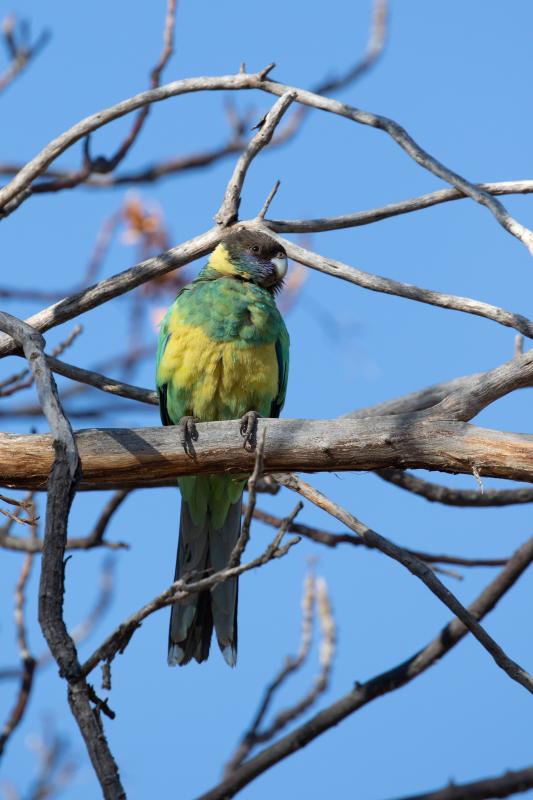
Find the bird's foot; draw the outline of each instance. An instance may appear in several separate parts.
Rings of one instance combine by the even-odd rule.
[[[256,410],[250,410],[243,415],[240,422],[240,433],[244,438],[243,447],[252,451],[255,449],[257,442],[257,419],[261,416]]]
[[[196,421],[193,416],[183,416],[178,424],[180,439],[181,443],[186,454],[193,458],[195,457],[195,451],[193,442],[198,441],[198,434],[195,423]]]

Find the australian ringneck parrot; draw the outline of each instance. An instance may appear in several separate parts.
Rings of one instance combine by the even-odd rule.
[[[286,253],[276,240],[265,234],[241,229],[229,234],[217,247],[195,280],[180,290],[161,325],[158,346],[156,379],[163,425],[180,425],[184,448],[194,430],[194,422],[243,418],[241,433],[249,432],[257,416],[278,417],[285,401],[289,356],[289,335],[275,302],[275,294],[281,287],[287,268]],[[182,497],[178,548],[175,578],[195,573],[200,577],[225,567],[240,533],[242,496],[246,477],[219,475],[184,476],[178,482]],[[207,659],[214,625],[219,646],[227,663],[234,667],[237,654],[237,579],[231,579],[206,592],[191,596],[171,607],[168,654],[169,665],[186,664],[194,657],[199,663]]]

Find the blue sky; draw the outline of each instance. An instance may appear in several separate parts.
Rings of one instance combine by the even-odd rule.
[[[402,661],[436,634],[450,613],[398,564],[362,550],[328,551],[304,541],[289,556],[241,580],[239,665],[230,671],[215,648],[207,665],[171,671],[166,665],[167,611],[150,617],[114,665],[110,702],[118,718],[105,726],[130,798],[194,796],[214,784],[259,701],[263,687],[298,644],[300,587],[312,554],[329,585],[339,631],[339,646],[332,683],[321,706],[349,690],[350,686]],[[526,0],[507,3],[392,1],[388,48],[375,70],[338,96],[351,104],[395,118],[431,153],[473,182],[529,178],[533,116],[529,96],[532,68],[533,6]],[[525,691],[507,678],[475,641],[467,640],[436,667],[401,691],[376,701],[250,785],[241,796],[255,800],[304,792],[308,798],[355,795],[378,800],[527,766],[530,759],[530,712]],[[311,272],[297,305],[286,318],[293,345],[286,417],[327,418],[453,377],[495,366],[513,355],[513,332],[488,321],[377,294]],[[165,2],[33,3],[16,0],[11,9],[54,34],[48,47],[2,98],[1,160],[25,160],[78,119],[143,89],[159,51]],[[438,290],[474,297],[531,316],[533,262],[523,246],[503,231],[485,209],[465,201],[350,230],[312,236],[313,249],[369,271]],[[365,46],[371,3],[336,0],[298,4],[271,0],[267,7],[239,0],[217,3],[180,3],[176,53],[165,74],[166,81],[191,75],[232,73],[243,60],[253,71],[275,60],[277,80],[307,87],[351,64]],[[283,182],[270,213],[275,217],[312,217],[365,209],[440,188],[441,182],[411,161],[385,134],[315,111],[291,145],[260,155],[247,177],[241,213],[254,215],[277,177]],[[366,474],[313,476],[310,480],[377,530],[405,546],[484,557],[508,555],[530,534],[530,508],[463,510],[430,505]],[[122,204],[124,189],[82,190],[31,199],[2,224],[1,286],[64,288],[74,283],[88,261],[100,223]],[[81,653],[83,657],[122,619],[168,585],[173,576],[179,503],[177,490],[134,492],[113,520],[109,537],[131,541],[131,550],[118,556],[113,606]],[[142,136],[123,166],[131,168],[224,142],[227,132],[220,93],[176,98],[154,107]],[[63,796],[83,800],[98,796],[96,783],[65,701],[65,687],[51,666],[39,673],[29,712],[3,760],[3,778],[24,790],[36,765],[30,742],[50,716],[82,766]],[[142,197],[162,207],[174,245],[209,227],[234,163],[231,158],[203,171],[183,174],[141,189]],[[84,331],[67,357],[84,367],[123,349],[128,329],[128,302],[119,300],[83,316]],[[527,574],[485,622],[490,633],[526,668],[533,658]],[[66,618],[71,625],[83,618],[94,601],[103,552],[74,554],[67,566]],[[0,647],[2,665],[16,662],[11,607],[21,556],[3,550],[0,556]],[[529,392],[521,392],[482,412],[480,425],[530,432]],[[87,493],[76,498],[70,525],[73,536],[89,532],[102,499]],[[158,425],[157,412],[131,404],[108,416],[106,424],[129,426]],[[492,577],[489,569],[477,569],[448,584],[463,602],[468,603]],[[125,118],[94,135],[93,152],[111,152],[130,125]],[[135,263],[135,251],[117,240],[107,256],[103,274],[112,274]],[[30,642],[35,653],[44,647],[36,622],[37,570],[29,588]],[[260,119],[273,99],[249,92],[233,99]],[[526,225],[533,226],[532,198],[505,198],[506,206]],[[304,691],[314,675],[314,663],[288,686],[280,705]],[[300,520],[337,531],[341,527],[307,505]],[[44,420],[1,420],[5,430],[46,430]],[[286,492],[259,503],[282,515],[295,504]],[[249,554],[260,552],[272,531],[256,525]],[[12,702],[13,684],[0,684],[0,707],[4,718]],[[36,303],[9,303],[5,309],[23,316],[39,309]],[[81,149],[76,145],[57,162],[64,166],[77,167]],[[475,478],[436,476],[446,484],[475,488]],[[152,386],[152,365],[145,364],[134,381]],[[47,335],[50,347],[72,329],[68,324]],[[2,364],[3,377],[21,367],[11,358]]]

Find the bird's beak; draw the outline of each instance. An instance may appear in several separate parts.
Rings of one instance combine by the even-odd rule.
[[[287,272],[287,256],[277,257],[270,259],[275,269],[278,282],[279,281],[283,280]]]

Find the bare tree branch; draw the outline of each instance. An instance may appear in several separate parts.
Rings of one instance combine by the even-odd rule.
[[[81,669],[85,677],[101,662],[111,663],[115,656],[125,650],[132,636],[146,618],[155,612],[188,596],[212,588],[220,583],[266,564],[287,554],[291,547],[300,541],[299,537],[288,540],[285,544],[280,544],[290,523],[302,505],[298,504],[292,514],[283,523],[273,540],[261,555],[247,563],[232,567],[228,567],[202,579],[192,581],[185,578],[176,581],[166,590],[129,617],[100,645],[85,663]]]
[[[242,189],[247,172],[253,159],[271,140],[276,127],[295,98],[295,92],[288,91],[278,99],[258,126],[258,132],[250,141],[237,162],[229,182],[221,205],[215,216],[215,220],[219,225],[228,226],[237,221]]]
[[[0,92],[4,91],[14,80],[17,76],[21,74],[31,61],[46,45],[50,38],[49,30],[43,30],[34,43],[30,44],[29,33],[30,35],[29,23],[25,20],[18,24],[15,15],[9,15],[2,21],[2,30],[4,41],[11,58],[9,66],[0,77]]]
[[[393,295],[431,305],[471,314],[489,319],[516,330],[529,338],[533,338],[533,322],[524,316],[487,303],[466,297],[457,296],[426,289],[373,274],[347,265],[339,261],[317,254],[280,237],[277,237],[285,249],[289,257],[300,263],[324,273],[372,291]]]
[[[300,523],[292,522],[288,530],[315,542],[333,548],[341,544],[346,543],[356,547],[361,546],[374,549],[370,544],[359,536],[347,533],[334,533]],[[466,567],[488,567],[505,566],[509,558],[490,559],[482,558],[469,558],[446,554],[436,554],[404,548],[409,553],[428,564],[432,565],[436,563],[456,565]],[[253,517],[264,523],[277,528],[281,521],[278,517],[262,510],[255,508],[253,512]]]
[[[234,754],[225,768],[225,776],[229,775],[239,767],[257,745],[271,740],[290,723],[306,712],[327,689],[335,652],[336,640],[336,629],[325,580],[310,573],[305,580],[302,601],[302,627],[300,648],[297,656],[287,658],[284,666],[266,689],[258,710],[249,728],[244,734]],[[313,685],[303,697],[297,702],[278,714],[270,724],[261,730],[261,726],[277,691],[291,675],[297,672],[308,658],[312,642],[312,633],[315,608],[320,622],[321,632],[320,669]]]
[[[48,494],[39,597],[39,621],[49,647],[60,669],[60,674],[68,681],[68,697],[70,706],[84,740],[104,795],[108,800],[118,800],[125,797],[116,764],[110,751],[100,722],[89,704],[95,695],[83,677],[74,642],[68,633],[63,618],[64,567],[63,563],[69,512],[79,475],[80,465],[76,443],[69,423],[62,410],[54,380],[46,364],[43,337],[26,324],[0,311],[0,328],[9,334],[23,350],[34,376],[38,394],[52,432],[55,455],[48,481]]]
[[[375,470],[388,467],[419,468],[471,475],[475,468],[482,476],[533,482],[533,435],[509,433],[485,429],[454,421],[393,416],[372,418],[365,420],[276,420],[260,421],[259,426],[268,425],[268,443],[265,453],[265,474],[290,471],[334,471]],[[254,457],[245,451],[236,433],[238,421],[198,423],[199,438],[195,461],[185,454],[171,428],[95,429],[80,431],[76,436],[83,468],[80,489],[106,489],[156,485],[182,475],[227,473],[244,474],[253,471]],[[0,433],[0,486],[42,490],[53,459],[50,437],[42,434],[26,435]]]
[[[508,771],[502,776],[487,778],[469,783],[457,784],[452,782],[442,789],[435,791],[402,797],[401,800],[488,800],[494,798],[504,798],[514,794],[521,793],[533,788],[533,766],[524,769],[515,771]]]
[[[459,619],[455,618],[427,645],[401,664],[361,684],[357,682],[348,693],[251,759],[211,790],[200,796],[197,800],[225,800],[232,797],[271,767],[293,754],[361,708],[377,698],[399,689],[433,666],[467,634],[467,629]],[[468,608],[469,613],[479,620],[492,610],[533,561],[533,538],[531,538],[519,548],[501,571]]]
[[[22,668],[22,672],[19,690],[16,702],[8,720],[0,732],[0,761],[3,754],[8,740],[22,720],[28,705],[33,685],[33,680],[36,662],[29,649],[25,620],[25,592],[27,583],[30,576],[33,562],[33,555],[29,552],[24,560],[15,590],[15,623],[17,634],[17,642]],[[32,540],[37,539],[37,531],[34,523],[31,536]],[[31,516],[35,517],[35,510]]]
[[[376,474],[384,480],[430,501],[452,506],[484,508],[491,507],[498,507],[517,504],[533,503],[533,488],[525,488],[501,490],[486,490],[482,493],[478,490],[455,489],[421,479],[403,470],[396,469],[376,470]]]
[[[373,209],[325,218],[284,220],[268,219],[264,222],[272,231],[280,233],[306,233],[321,232],[368,225],[396,216],[414,212],[452,201],[466,199],[466,195],[457,189],[450,188],[440,190]],[[529,180],[480,183],[475,185],[478,189],[491,195],[498,196],[514,194],[529,194],[533,192],[533,181]]]
[[[405,550],[369,528],[352,514],[330,500],[321,493],[294,475],[284,475],[275,477],[283,485],[299,494],[329,513],[382,552],[400,563],[423,582],[463,623],[491,656],[499,667],[512,679],[533,694],[533,677],[518,664],[508,657],[499,645],[494,641],[477,620],[437,578],[427,565]]]
[[[5,186],[0,191],[0,210],[4,217],[13,212],[28,195],[32,181],[41,174],[60,154],[77,141],[98,128],[143,106],[186,93],[197,91],[257,89],[281,96],[288,92],[294,93],[296,100],[300,103],[344,117],[358,123],[384,131],[418,164],[450,184],[490,211],[501,226],[533,252],[533,233],[511,216],[500,201],[445,166],[417,144],[404,128],[394,121],[385,117],[361,110],[315,93],[269,80],[266,76],[273,66],[269,66],[255,74],[240,73],[232,76],[190,78],[146,91],[86,118],[52,141]]]

